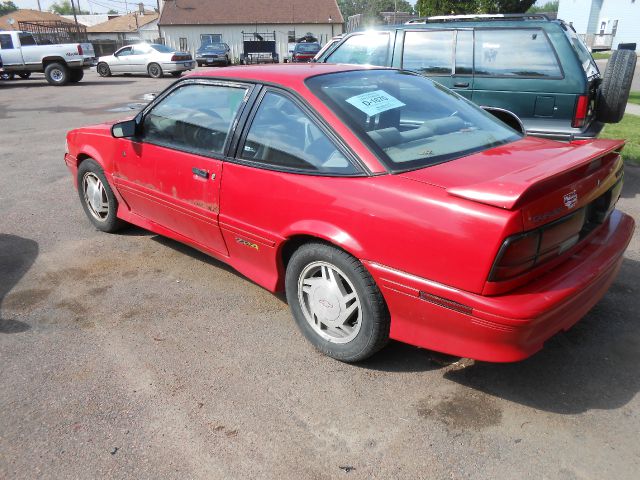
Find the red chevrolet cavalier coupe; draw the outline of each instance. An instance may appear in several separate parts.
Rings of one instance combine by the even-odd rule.
[[[188,76],[171,85],[132,120],[77,129],[68,133],[65,160],[73,175],[85,213],[98,229],[113,233],[125,221],[181,241],[224,261],[271,292],[284,289],[295,319],[304,336],[321,351],[341,361],[360,361],[383,347],[389,338],[450,354],[491,361],[516,361],[535,353],[550,336],[573,325],[604,295],[617,273],[634,228],[634,220],[614,208],[623,184],[622,141],[594,140],[564,143],[524,137],[460,96],[423,77],[396,70],[313,64],[231,68]]]

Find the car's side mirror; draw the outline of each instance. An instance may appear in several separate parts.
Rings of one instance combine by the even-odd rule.
[[[136,120],[132,119],[114,124],[111,129],[111,133],[114,138],[126,138],[135,136],[137,128]]]

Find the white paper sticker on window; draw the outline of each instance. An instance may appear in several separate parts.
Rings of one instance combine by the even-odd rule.
[[[377,90],[348,98],[345,100],[363,112],[368,116],[374,116],[377,114],[393,109],[405,106],[405,104],[383,90]]]

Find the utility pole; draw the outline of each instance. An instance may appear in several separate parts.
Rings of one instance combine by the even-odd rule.
[[[74,18],[75,25],[76,27],[77,41],[80,41],[80,31],[76,13],[76,9],[74,1],[75,0],[71,0],[71,4]]]
[[[42,11],[41,7],[40,0],[37,0],[38,10],[41,11]]]

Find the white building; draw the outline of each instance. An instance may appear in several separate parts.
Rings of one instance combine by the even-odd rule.
[[[275,34],[276,48],[281,60],[288,56],[290,43],[310,33],[323,44],[334,35],[342,34],[343,18],[335,0],[275,0],[271,2],[263,0],[164,0],[161,5],[161,15],[158,23],[161,36],[167,45],[182,51],[189,51],[193,55],[203,42],[226,42],[231,49],[231,56],[237,60],[243,51],[243,32],[248,33],[253,32]]]
[[[558,18],[571,23],[579,35],[583,35],[588,45],[595,50],[611,48],[616,50],[619,43],[636,43],[640,49],[640,0],[560,0],[558,14]]]

